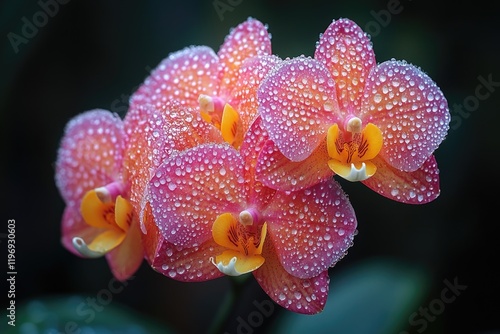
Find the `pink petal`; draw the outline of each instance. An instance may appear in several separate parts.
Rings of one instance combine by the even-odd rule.
[[[219,131],[214,127],[203,120],[198,112],[175,101],[169,101],[160,107],[152,105],[135,105],[129,111],[125,120],[126,129],[130,123],[137,126],[131,130],[129,144],[125,156],[126,176],[131,184],[131,199],[133,203],[142,203],[145,187],[150,178],[150,173],[175,152],[182,151],[203,143],[222,143],[223,141]],[[139,122],[132,120],[140,118]],[[135,208],[140,212],[141,208]]]
[[[194,47],[189,47],[171,54],[158,65],[140,87],[132,96],[130,102],[131,106],[138,104],[153,104],[159,108],[169,100],[176,100],[187,106],[198,107],[198,98],[200,94],[214,95],[218,91],[219,85],[219,66],[218,59],[213,50],[205,46],[196,46]]]
[[[243,129],[246,130],[250,125],[257,115],[258,108],[257,91],[260,84],[270,70],[271,70],[283,61],[279,57],[272,55],[265,55],[246,59],[240,69],[238,75],[238,81],[234,83],[234,86],[230,94],[229,104],[233,106],[239,113]]]
[[[286,157],[293,161],[301,161],[308,157],[325,137],[328,128],[331,124],[339,122],[338,109],[334,83],[329,72],[323,64],[314,59],[303,57],[299,57],[287,61],[270,72],[259,88],[258,97],[260,105],[259,110],[263,119],[263,123],[271,138]]]
[[[129,198],[137,213],[141,211],[141,204],[143,201],[145,188],[150,176],[150,171],[154,165],[152,155],[151,141],[149,140],[152,130],[150,124],[156,113],[158,113],[158,109],[152,105],[134,105],[127,113],[124,120],[124,126],[128,139],[128,143],[124,158],[124,178],[130,185],[130,193]]]
[[[145,202],[143,210],[139,214],[142,226],[141,225],[142,235],[142,243],[146,259],[151,266],[161,245],[164,241],[164,239],[155,223],[154,218],[151,207],[149,202]]]
[[[380,155],[391,165],[400,170],[408,172],[417,170],[431,155],[437,148],[445,137],[449,128],[450,115],[447,102],[441,91],[434,81],[418,68],[403,61],[387,61],[376,67],[370,74],[365,90],[365,97],[363,101],[360,116],[365,124],[371,122],[378,126],[383,132],[384,143]]]
[[[153,144],[153,149],[156,149],[153,158],[161,162],[169,157],[172,153],[186,150],[204,143],[224,143],[219,130],[201,118],[198,108],[191,108],[172,101],[162,107],[160,112],[157,116],[150,120],[150,126],[152,130],[152,135],[148,138]]]
[[[291,311],[303,314],[316,314],[322,311],[325,305],[327,299],[329,288],[329,280],[328,271],[324,271],[315,277],[303,279],[293,276],[284,270],[276,256],[272,243],[266,242],[264,246],[263,254],[265,261],[261,267],[253,272],[254,276],[262,288],[275,303]],[[272,305],[262,305],[266,302],[261,302],[262,306],[270,309]]]
[[[272,202],[266,209],[263,215],[268,223],[268,235],[275,248],[281,263],[287,272],[294,276],[301,278],[311,278],[326,270],[342,258],[352,244],[356,229],[357,223],[354,211],[346,195],[337,182],[331,180],[307,189],[291,193],[283,192],[277,192]]]
[[[238,70],[243,63],[245,59],[256,56],[263,55],[271,55],[271,43],[270,36],[265,25],[253,18],[248,18],[245,22],[241,23],[236,28],[232,29],[225,39],[219,50],[218,55],[222,68],[222,76],[220,96],[230,96],[227,94],[238,81]]]
[[[183,248],[197,246],[211,238],[211,227],[217,216],[226,212],[241,212],[245,207],[246,195],[243,176],[243,161],[238,151],[227,145],[207,144],[209,145],[201,145],[173,156],[162,164],[155,172],[149,184],[151,206],[155,220],[163,236],[167,241]]]
[[[240,149],[240,153],[244,160],[245,166],[244,179],[245,177],[248,196],[248,201],[258,207],[264,207],[271,199],[274,196],[275,190],[265,186],[256,179],[256,171],[257,159],[264,145],[268,140],[269,137],[266,130],[263,128],[262,124],[261,117],[257,117],[246,134]]]
[[[106,255],[106,258],[113,274],[119,281],[124,281],[131,277],[139,268],[144,258],[144,253],[141,240],[141,233],[139,227],[139,221],[134,220],[130,227],[125,238],[121,244]]]
[[[259,156],[256,168],[256,178],[261,182],[268,187],[282,191],[295,191],[309,187],[331,178],[334,174],[328,166],[328,162],[329,158],[325,141],[316,148],[309,157],[304,160],[299,162],[295,162],[288,159],[281,153],[273,141],[269,140],[263,147]]]
[[[211,259],[225,250],[222,246],[217,245],[211,238],[199,246],[184,248],[165,241],[162,243],[152,263],[153,269],[166,276],[179,281],[190,282],[199,282],[214,279],[225,275],[212,263]]]
[[[365,84],[366,79],[370,71],[376,64],[375,56],[369,36],[355,23],[348,19],[341,19],[333,21],[321,36],[314,55],[314,58],[324,63],[332,75],[336,84],[338,100],[343,112],[351,112],[358,109]]]
[[[440,192],[439,179],[439,170],[435,158],[432,154],[420,168],[413,172],[403,172],[392,167],[382,159],[378,158],[373,161],[377,167],[377,172],[370,178],[362,182],[367,186],[378,193],[390,199],[400,202],[410,204],[422,204],[430,202],[437,198]]]
[[[121,119],[117,116],[108,111],[97,109],[80,114],[68,122],[58,152],[55,177],[56,184],[63,198],[67,205],[79,207],[81,198],[88,190],[105,185],[119,179],[123,158],[125,135]]]

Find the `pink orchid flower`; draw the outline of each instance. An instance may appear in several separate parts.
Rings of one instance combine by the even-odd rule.
[[[149,183],[151,212],[165,242],[157,255],[156,268],[166,276],[182,281],[204,281],[225,275],[236,276],[251,272],[268,295],[279,305],[298,313],[313,314],[322,311],[327,298],[329,278],[328,269],[341,259],[352,244],[357,224],[353,208],[338,184],[333,180],[320,183],[310,188],[294,192],[281,192],[264,186],[254,178],[256,161],[260,149],[268,137],[258,117],[247,133],[239,151],[227,144],[204,144],[171,156],[154,173]]]
[[[113,274],[118,280],[126,280],[138,269],[144,256],[137,214],[130,199],[130,183],[123,177],[125,152],[127,148],[127,124],[109,111],[97,109],[82,113],[74,118],[67,124],[60,146],[56,163],[56,184],[66,205],[62,221],[62,245],[74,254],[87,258],[94,258],[105,256]]]
[[[278,57],[271,55],[271,45],[270,36],[266,28],[260,21],[250,18],[230,31],[224,41],[217,54],[208,46],[192,46],[171,54],[161,62],[133,95],[130,101],[131,105],[142,104],[152,104],[160,107],[168,101],[176,100],[183,105],[198,109],[204,119],[220,130],[224,140],[236,147],[240,146],[244,135],[257,113],[257,105],[256,92],[260,82],[268,71],[279,61]]]
[[[221,143],[222,139],[219,132],[210,125],[204,122],[198,112],[170,101],[159,108],[152,105],[141,105],[131,108],[123,121],[117,116],[105,110],[92,110],[77,116],[68,123],[58,154],[56,165],[56,183],[66,204],[62,225],[62,244],[75,255],[91,258],[106,256],[115,277],[123,281],[135,273],[145,255],[149,262],[153,261],[156,248],[161,247],[162,240],[155,232],[147,233],[146,225],[155,225],[151,215],[147,214],[146,201],[144,196],[151,173],[165,159],[175,152],[207,142]]]
[[[350,181],[360,181],[381,195],[400,202],[416,204],[430,202],[439,195],[439,171],[433,153],[444,139],[449,128],[450,115],[446,99],[436,84],[420,69],[403,61],[392,60],[377,64],[369,37],[353,22],[347,19],[341,19],[333,22],[321,36],[313,58],[303,56],[288,60],[269,74],[263,81],[258,91],[258,96],[263,123],[272,140],[264,146],[257,168],[258,179],[268,186],[282,190],[295,190],[305,188],[329,178],[335,174]]]

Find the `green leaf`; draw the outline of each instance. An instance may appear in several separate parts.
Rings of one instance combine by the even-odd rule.
[[[15,327],[8,324],[9,317],[0,324],[0,333],[10,334],[29,333],[60,334],[82,334],[86,333],[99,334],[128,334],[173,333],[175,332],[149,318],[139,314],[115,301],[108,304],[93,304],[81,296],[65,296],[61,297],[52,297],[33,299],[15,307]]]
[[[289,312],[284,313],[277,319],[273,333],[308,333],[391,334],[398,333],[405,330],[408,325],[408,318],[421,304],[426,295],[429,288],[429,278],[424,272],[408,265],[388,260],[371,260],[338,272],[334,267],[330,273],[331,280],[328,300],[322,313],[315,315],[302,315]]]

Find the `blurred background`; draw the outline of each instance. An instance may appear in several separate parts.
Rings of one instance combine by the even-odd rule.
[[[207,333],[231,288],[230,280],[224,278],[202,283],[180,283],[153,271],[145,263],[118,293],[109,294],[112,277],[105,259],[85,260],[71,255],[60,243],[60,223],[64,204],[54,184],[54,162],[64,127],[71,118],[88,109],[104,108],[124,116],[130,95],[160,61],[170,53],[191,45],[207,45],[217,51],[230,29],[251,16],[269,25],[274,53],[283,58],[303,54],[312,56],[319,36],[335,18],[351,18],[371,35],[377,60],[402,59],[422,68],[441,88],[448,100],[453,119],[448,136],[436,152],[441,178],[441,196],[429,205],[413,206],[392,202],[372,192],[361,184],[342,183],[356,211],[359,232],[348,255],[330,270],[331,283],[329,299],[322,315],[308,316],[290,313],[276,305],[263,311],[258,305],[268,305],[268,298],[251,275],[242,286],[242,295],[221,328],[221,333],[359,333],[500,333],[499,245],[498,200],[498,139],[500,83],[498,10],[493,1],[441,2],[401,0],[327,1],[199,0],[134,2],[130,1],[63,1],[48,15],[42,15],[45,1],[3,0],[0,5],[0,103],[1,190],[0,269],[7,266],[7,221],[14,218],[16,224],[16,327],[7,326],[7,268],[0,284],[1,306],[0,333]],[[26,22],[36,22],[39,27],[29,30]]]

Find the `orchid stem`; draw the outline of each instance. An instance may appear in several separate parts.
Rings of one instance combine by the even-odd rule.
[[[241,275],[243,276],[230,277],[231,287],[230,291],[228,291],[217,313],[214,318],[214,321],[208,332],[208,333],[213,334],[219,334],[224,333],[224,329],[227,325],[229,321],[229,317],[234,309],[234,304],[236,300],[238,300],[243,290],[244,285],[249,275]]]

